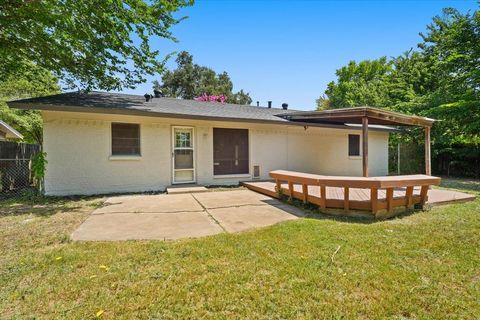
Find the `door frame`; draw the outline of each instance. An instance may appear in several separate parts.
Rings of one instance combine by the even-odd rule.
[[[196,136],[195,131],[195,127],[191,126],[171,126],[171,152],[172,174],[172,184],[183,184],[196,183],[196,146],[195,142]],[[192,158],[193,156],[193,170],[189,169],[176,169],[182,171],[193,171],[192,175],[193,179],[190,181],[185,181],[175,182],[175,152],[176,148],[175,147],[175,129],[186,129],[191,130],[192,134],[191,140],[192,146],[191,150],[193,151]],[[191,148],[186,148],[189,149]]]

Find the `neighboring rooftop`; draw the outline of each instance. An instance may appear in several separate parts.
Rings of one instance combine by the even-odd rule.
[[[253,106],[214,102],[208,102],[162,97],[153,99],[147,102],[144,96],[118,93],[92,91],[90,92],[71,92],[48,96],[6,102],[11,108],[42,110],[99,113],[135,115],[206,120],[211,120],[245,122],[255,122],[314,126],[341,128],[357,128],[345,123],[329,122],[319,123],[305,119],[292,121],[291,115],[302,114],[306,111],[291,110]],[[392,131],[390,127],[370,125],[372,129]],[[309,114],[321,114],[326,111],[320,112],[308,111]]]
[[[1,139],[4,134],[5,139],[23,139],[23,135],[21,134],[16,130],[5,122],[1,120],[0,121],[0,133],[4,133],[2,134],[0,134],[0,139]]]

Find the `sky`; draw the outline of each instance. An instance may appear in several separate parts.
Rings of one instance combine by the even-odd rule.
[[[424,32],[434,16],[441,14],[442,8],[453,7],[463,12],[478,8],[477,1],[252,1],[231,1],[197,0],[193,7],[180,9],[179,14],[189,17],[171,30],[179,42],[175,43],[164,39],[152,39],[152,47],[164,54],[185,50],[192,54],[195,63],[212,68],[218,73],[227,71],[234,85],[234,92],[242,89],[250,93],[254,106],[258,100],[263,107],[271,99],[274,107],[278,107],[287,102],[290,109],[307,110],[315,109],[315,100],[324,93],[328,83],[336,79],[335,71],[352,60],[375,59],[384,56],[390,57],[397,56],[416,46],[421,40],[419,33]],[[152,91],[152,81],[161,77],[152,75],[147,82],[132,90],[125,90],[126,93],[144,94]],[[173,69],[175,65],[174,58],[168,62],[167,67]]]

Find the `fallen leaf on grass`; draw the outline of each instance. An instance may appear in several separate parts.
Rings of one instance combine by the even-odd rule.
[[[98,312],[97,310],[96,316],[97,318],[101,316],[104,312],[104,310],[99,310]]]
[[[99,268],[104,270],[106,271],[110,270],[108,269],[110,268],[104,265],[100,265]]]

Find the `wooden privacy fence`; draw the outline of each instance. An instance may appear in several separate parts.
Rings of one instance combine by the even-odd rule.
[[[38,145],[12,142],[0,141],[0,198],[17,195],[24,190],[33,186],[31,171],[31,158],[40,151],[40,146]]]
[[[417,204],[424,205],[427,200],[429,187],[440,183],[441,178],[424,175],[415,175],[372,177],[359,177],[325,176],[282,170],[270,171],[270,176],[275,179],[276,192],[301,200],[305,203],[311,203],[319,206],[321,210],[335,214],[386,218],[413,208]]]

